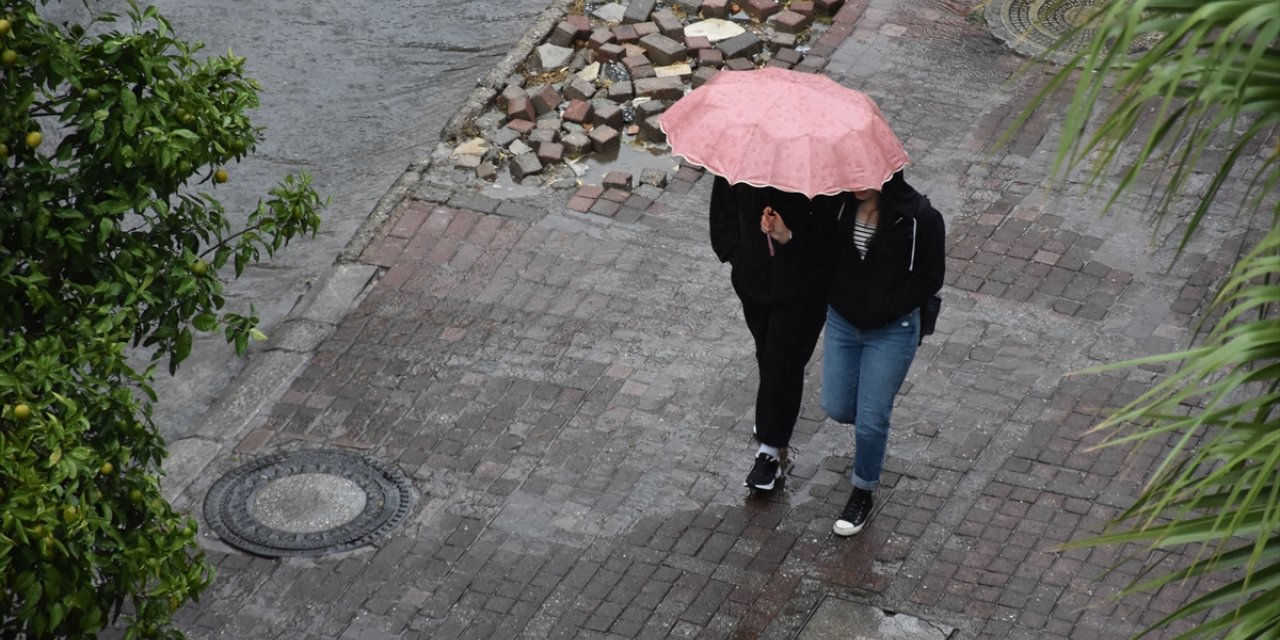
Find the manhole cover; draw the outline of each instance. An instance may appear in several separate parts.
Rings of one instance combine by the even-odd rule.
[[[992,0],[986,5],[985,17],[993,34],[1019,53],[1029,56],[1042,56],[1053,45],[1089,20],[1099,9],[1104,0]],[[1060,63],[1068,61],[1087,44],[1094,34],[1092,29],[1080,29],[1069,41],[1062,43],[1054,54],[1048,55],[1047,59]]]
[[[412,487],[408,479],[393,466],[373,458],[332,450],[305,450],[266,456],[232,470],[214,483],[204,500],[204,515],[211,528],[228,544],[252,553],[265,556],[321,555],[364,546],[387,534],[407,516],[413,502]]]

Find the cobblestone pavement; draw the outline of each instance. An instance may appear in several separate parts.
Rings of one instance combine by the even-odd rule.
[[[1004,148],[990,146],[1046,77],[1016,74],[1022,62],[967,16],[974,3],[954,0],[878,0],[846,8],[843,40],[828,52],[827,74],[876,98],[914,157],[908,177],[932,198],[949,223],[948,274],[938,332],[923,344],[898,404],[884,483],[868,530],[848,540],[829,530],[847,495],[853,436],[822,417],[816,401],[820,353],[811,364],[805,409],[793,440],[791,472],[772,495],[751,496],[741,486],[753,453],[750,416],[756,376],[750,342],[727,276],[706,243],[705,214],[711,180],[694,169],[682,169],[665,190],[637,191],[607,207],[569,206],[572,193],[550,194],[551,206],[496,200],[424,182],[405,198],[359,259],[381,274],[288,381],[284,393],[225,440],[234,448],[178,490],[177,504],[195,512],[211,480],[254,455],[314,447],[348,448],[391,462],[413,477],[420,494],[410,520],[374,547],[315,559],[265,559],[242,554],[203,534],[219,576],[201,602],[178,611],[180,625],[195,638],[793,638],[823,598],[841,598],[955,627],[959,638],[1124,638],[1184,602],[1193,586],[1177,585],[1143,598],[1110,599],[1140,568],[1122,549],[1062,550],[1058,545],[1094,532],[1130,502],[1161,450],[1089,449],[1098,439],[1084,433],[1102,412],[1140,394],[1158,368],[1069,377],[1081,367],[1172,348],[1184,342],[1216,281],[1248,240],[1246,220],[1215,217],[1171,269],[1172,243],[1151,241],[1150,222],[1138,214],[1099,219],[1103,195],[1071,182],[1052,198],[1044,189],[1052,157],[1052,130],[1062,105],[1045,106]]]

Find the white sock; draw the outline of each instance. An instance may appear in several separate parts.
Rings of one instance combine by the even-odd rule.
[[[758,453],[765,453],[774,458],[778,458],[780,453],[780,449],[778,448],[763,444],[760,444]]]

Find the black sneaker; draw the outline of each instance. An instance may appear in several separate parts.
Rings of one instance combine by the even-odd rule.
[[[836,535],[843,536],[851,536],[860,532],[866,524],[871,514],[873,505],[872,492],[855,487],[839,519],[835,522],[833,530]]]
[[[744,483],[745,486],[760,490],[772,490],[775,485],[775,480],[783,475],[779,459],[761,451],[757,456],[752,470]]]

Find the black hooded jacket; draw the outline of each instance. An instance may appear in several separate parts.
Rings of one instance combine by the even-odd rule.
[[[765,187],[755,187],[740,183],[731,185],[724,178],[716,176],[713,184],[710,208],[710,237],[713,249],[720,260],[731,264],[733,281],[738,291],[759,302],[776,303],[823,299],[832,266],[831,255],[835,197],[820,197],[811,200],[802,195]],[[774,241],[774,255],[770,255],[766,235],[760,229],[760,219],[766,205],[772,207],[792,232],[792,239],[784,245]]]
[[[843,318],[858,328],[866,330],[880,328],[919,307],[942,288],[945,272],[945,226],[941,215],[930,203],[928,199],[906,183],[899,171],[884,186],[879,202],[880,218],[864,258],[852,242],[857,201],[850,196],[836,222],[835,270],[829,287],[828,302]]]

